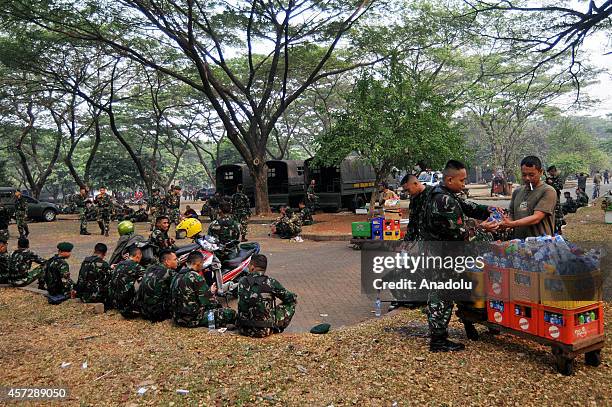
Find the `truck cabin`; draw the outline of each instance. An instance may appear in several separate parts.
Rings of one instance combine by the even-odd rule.
[[[243,186],[243,192],[248,196],[252,204],[254,201],[254,187],[250,172],[246,164],[232,164],[230,165],[223,165],[218,167],[216,171],[216,192],[219,192],[223,196],[232,196],[236,191],[237,185],[242,184]]]

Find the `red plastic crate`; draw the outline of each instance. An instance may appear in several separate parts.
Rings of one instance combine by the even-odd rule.
[[[384,219],[384,231],[399,231],[400,229],[400,224],[399,220],[388,219]]]
[[[542,337],[568,344],[574,344],[594,336],[600,335],[604,332],[603,311],[602,301],[592,305],[570,310],[542,305],[539,306],[538,319],[538,335]],[[562,315],[563,319],[563,325],[553,324],[544,320],[544,316],[545,312],[549,312]],[[580,315],[592,311],[596,314],[596,319],[586,323],[580,324],[578,320]]]
[[[510,302],[511,313],[510,318],[510,327],[516,330],[530,333],[534,335],[538,335],[539,309],[539,305],[534,303],[518,301]]]
[[[510,318],[511,314],[510,303],[506,301],[499,299],[492,298],[488,298],[486,302],[487,314],[487,321],[495,323],[503,326],[510,327]],[[503,311],[494,308],[493,304],[494,302],[503,303]]]
[[[510,298],[509,293],[510,279],[511,269],[485,264],[484,270],[485,276],[485,293],[487,297],[500,299],[508,302]]]

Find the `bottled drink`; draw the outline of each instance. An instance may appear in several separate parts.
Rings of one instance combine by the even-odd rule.
[[[208,326],[209,330],[214,330],[215,328],[215,319],[214,312],[213,310],[209,310],[207,318],[208,318]]]
[[[580,325],[585,323],[585,319],[583,314],[580,314],[578,317],[578,324]]]
[[[377,297],[375,303],[375,315],[376,317],[380,317],[382,314],[382,305],[381,301],[379,297]]]
[[[590,317],[591,321],[595,321],[597,319],[596,316],[595,312],[593,311],[591,311],[589,315],[590,315]]]

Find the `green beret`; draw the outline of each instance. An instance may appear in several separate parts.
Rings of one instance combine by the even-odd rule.
[[[60,251],[65,252],[71,252],[74,246],[72,243],[66,242],[62,242],[57,245],[57,249]]]
[[[310,333],[315,334],[324,334],[328,333],[331,326],[330,324],[326,323],[322,323],[311,328]]]

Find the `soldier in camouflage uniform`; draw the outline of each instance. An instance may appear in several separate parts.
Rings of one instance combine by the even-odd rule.
[[[583,207],[587,207],[588,205],[589,199],[587,195],[584,190],[579,187],[577,188],[576,189],[576,200],[577,206],[578,208]]]
[[[145,270],[140,264],[143,255],[141,249],[133,244],[128,250],[128,254],[129,258],[118,263],[115,267],[112,272],[110,288],[110,295],[112,299],[113,307],[117,309],[125,318],[134,318],[139,312],[136,294],[141,283]]]
[[[138,210],[136,211],[130,216],[130,220],[133,222],[148,222],[148,215],[146,209],[144,205],[140,205]]]
[[[0,203],[0,239],[4,239],[8,242],[10,235],[9,233],[10,213],[8,209]]]
[[[153,248],[154,256],[158,256],[161,251],[167,249],[174,251],[176,248],[174,244],[174,239],[168,237],[168,231],[170,226],[170,222],[169,217],[165,215],[157,216],[156,225],[149,237],[149,241]]]
[[[297,301],[297,296],[283,287],[278,281],[265,275],[267,264],[267,258],[263,255],[257,254],[252,257],[249,267],[249,273],[239,279],[237,287],[238,301],[238,314],[236,324],[239,328],[242,335],[253,337],[265,337],[275,333],[280,333],[288,326],[294,314]],[[281,303],[277,304],[278,299]]]
[[[27,209],[28,205],[26,199],[22,195],[21,191],[15,191],[15,202],[14,200],[15,208],[14,217],[16,221],[20,237],[27,238],[29,235],[29,228],[26,221],[27,215]]]
[[[306,207],[304,202],[300,201],[298,205],[299,209],[298,213],[300,217],[301,225],[306,226],[311,225],[315,222],[314,221],[312,213],[309,208]]]
[[[9,274],[9,259],[8,250],[7,239],[0,237],[0,284],[5,284],[9,283],[10,279]]]
[[[562,206],[562,210],[564,214],[564,215],[570,213],[575,213],[578,207],[576,202],[572,197],[570,191],[565,191],[567,192],[564,192],[565,201]]]
[[[404,191],[410,195],[409,216],[409,225],[406,233],[404,237],[404,241],[412,241],[423,240],[422,232],[424,228],[424,222],[425,218],[424,214],[425,210],[425,206],[428,201],[429,196],[434,187],[422,184],[414,174],[408,174],[401,180],[401,184]]]
[[[92,256],[86,257],[83,261],[80,268],[76,286],[77,297],[81,298],[84,303],[104,303],[106,308],[110,308],[112,304],[109,297],[109,286],[112,274],[110,266],[104,259],[107,253],[108,249],[106,245],[102,243],[97,243],[94,248],[94,252]]]
[[[170,299],[171,301],[170,285],[175,274],[178,263],[176,254],[169,250],[164,250],[159,254],[161,264],[152,264],[146,270],[137,293],[137,299],[143,319],[144,318],[156,323],[172,317]]]
[[[421,231],[423,240],[428,241],[444,241],[448,242],[457,241],[466,241],[469,237],[464,217],[468,216],[485,221],[493,208],[466,201],[456,195],[463,190],[467,176],[466,168],[460,161],[450,160],[446,165],[443,173],[444,184],[436,187],[430,192],[425,207],[424,229]],[[432,291],[429,295],[427,310],[428,322],[431,336],[430,351],[437,352],[455,351],[464,349],[464,344],[455,343],[447,339],[448,333],[448,324],[452,315],[453,301],[442,299],[438,292]],[[495,231],[499,225],[495,222],[488,222],[484,221],[478,226],[490,232]]]
[[[310,212],[310,213],[314,214],[315,213],[318,197],[315,193],[315,189],[316,183],[314,179],[312,179],[307,189],[306,195],[305,198],[305,202],[306,206]]]
[[[87,230],[87,226],[86,205],[88,198],[88,191],[86,187],[81,187],[78,194],[75,194],[72,199],[73,202],[76,206],[78,210],[80,223],[80,235],[91,235]]]
[[[97,208],[97,221],[101,231],[101,235],[108,236],[111,219],[113,208],[113,204],[110,196],[106,194],[106,187],[100,187],[100,192],[94,200],[94,202]]]
[[[44,268],[44,279],[48,294],[48,300],[50,304],[58,304],[70,298],[73,293],[74,283],[70,276],[69,266],[66,260],[70,257],[73,245],[67,242],[62,242],[57,245],[58,253],[46,262]]]
[[[157,216],[160,216],[164,214],[164,209],[163,200],[160,195],[160,189],[156,188],[152,190],[152,194],[149,198],[147,204],[147,209],[151,215],[151,219],[150,230],[152,231],[155,226]]]
[[[555,166],[551,166],[547,168],[548,176],[546,179],[546,183],[554,188],[557,194],[557,202],[555,208],[555,233],[560,234],[562,233],[561,227],[565,224],[563,212],[561,202],[561,192],[564,186],[564,182],[560,176],[558,171]]]
[[[211,223],[208,230],[208,235],[215,236],[224,247],[214,254],[222,261],[235,257],[236,253],[236,246],[234,243],[239,239],[240,235],[239,227],[235,220],[231,216],[231,205],[227,202],[223,202],[220,207],[219,218]]]
[[[223,327],[229,324],[235,324],[236,312],[229,308],[222,307],[216,299],[215,295],[217,291],[216,282],[209,287],[201,273],[204,259],[202,253],[198,252],[193,252],[189,254],[187,261],[187,266],[180,270],[174,277],[171,284],[171,307],[174,322],[180,326],[191,327],[208,326],[208,312],[213,310],[216,328]]]
[[[232,206],[233,215],[234,219],[240,226],[241,242],[247,242],[248,222],[249,216],[251,215],[250,202],[249,198],[242,192],[242,186],[240,183],[237,187],[237,192],[233,195],[231,200]]]
[[[175,227],[180,221],[180,207],[181,191],[181,187],[175,185],[166,196],[165,201],[166,215],[169,217],[170,223],[174,223]]]
[[[29,250],[29,240],[26,238],[18,238],[18,248],[12,253],[9,264],[11,284],[15,286],[26,286],[37,280],[42,276],[43,270],[43,266],[46,260]],[[31,270],[32,263],[36,263],[40,266]]]

